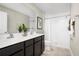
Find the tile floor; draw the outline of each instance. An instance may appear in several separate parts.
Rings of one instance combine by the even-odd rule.
[[[49,48],[51,47],[46,47],[44,52],[43,52],[42,56],[71,56],[71,53],[69,49],[61,48],[57,47]]]

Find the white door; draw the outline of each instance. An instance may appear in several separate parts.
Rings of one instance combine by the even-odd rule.
[[[50,26],[51,30],[51,41],[54,47],[55,46],[66,48],[70,48],[70,37],[68,29],[68,25],[69,17],[56,17],[58,18],[53,18],[51,21],[51,28]]]
[[[45,30],[46,37],[50,42],[51,45],[54,46],[66,48],[70,48],[70,37],[68,29],[68,22],[69,24],[68,20],[69,22],[69,17],[58,17],[49,19],[51,21],[45,21],[47,22],[45,26],[46,27]]]

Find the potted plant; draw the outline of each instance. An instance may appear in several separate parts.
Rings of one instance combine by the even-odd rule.
[[[22,26],[20,25],[19,24],[18,29],[19,33],[23,32],[22,31]]]
[[[25,25],[26,24],[22,24],[18,26],[18,29],[19,33],[23,32],[23,36],[26,36],[27,28]]]
[[[22,24],[22,30],[24,33],[24,35],[22,36],[26,36],[27,29],[25,25],[26,24]]]

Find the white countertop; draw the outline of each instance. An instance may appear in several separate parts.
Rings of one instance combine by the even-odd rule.
[[[8,38],[10,39],[4,38],[5,39],[0,38],[0,48],[3,48],[14,44],[28,40],[39,36],[43,35],[45,34],[34,34],[25,36],[25,37],[20,34],[21,35],[16,34],[15,33],[14,38]]]

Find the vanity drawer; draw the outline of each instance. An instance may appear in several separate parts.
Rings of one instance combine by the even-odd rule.
[[[34,42],[37,42],[41,40],[41,36],[37,37],[34,39]]]
[[[33,45],[33,39],[31,39],[24,42],[25,43],[25,47],[32,45]]]
[[[24,43],[22,42],[20,43],[18,43],[4,48],[0,49],[0,56],[10,56],[11,55],[24,48]]]

